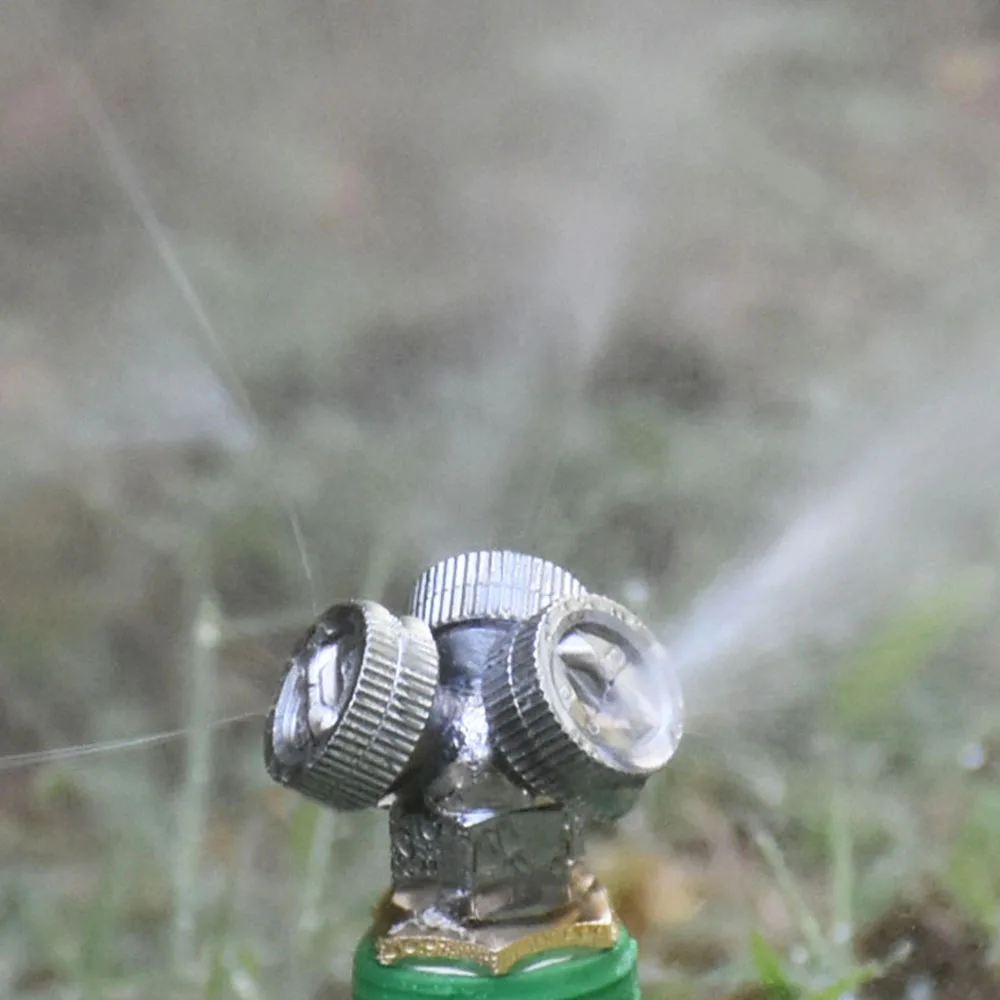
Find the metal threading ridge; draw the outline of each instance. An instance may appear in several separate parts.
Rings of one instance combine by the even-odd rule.
[[[538,613],[554,601],[564,597],[579,596],[586,592],[581,583],[564,569],[542,558],[506,550],[487,550],[461,554],[442,561],[423,572],[414,589],[411,602],[411,613],[424,621],[433,629],[452,624],[480,620],[522,621]]]
[[[564,728],[543,689],[540,674],[543,659],[554,654],[547,647],[551,616],[564,614],[561,604],[541,612],[518,626],[509,640],[494,649],[484,672],[484,697],[497,748],[506,763],[535,794],[548,796],[562,802],[592,799],[598,790],[640,788],[648,775],[627,774],[602,761],[579,740]],[[603,602],[607,599],[591,598]]]
[[[402,622],[379,604],[369,601],[350,602],[365,616],[365,646],[355,689],[323,748],[315,757],[281,775],[278,779],[312,799],[341,810],[355,810],[377,805],[405,769],[429,718],[438,680],[438,653],[428,626],[412,618]]]

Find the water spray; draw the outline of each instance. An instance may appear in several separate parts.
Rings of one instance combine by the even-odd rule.
[[[414,588],[409,615],[398,616],[375,602],[359,600],[336,604],[321,615],[290,657],[265,728],[265,761],[272,779],[336,811],[384,807],[389,813],[391,885],[375,908],[373,925],[355,949],[354,1000],[429,997],[635,1000],[638,996],[637,946],[613,910],[606,888],[585,868],[584,835],[588,820],[615,821],[633,808],[646,781],[670,761],[682,735],[683,699],[661,643],[628,609],[605,597],[591,594],[567,571],[535,556],[505,551],[482,551],[451,557],[425,571]]]

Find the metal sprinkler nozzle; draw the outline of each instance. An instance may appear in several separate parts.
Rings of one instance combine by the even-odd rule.
[[[499,975],[531,954],[558,947],[611,948],[621,932],[604,889],[583,867],[583,829],[588,816],[615,820],[630,810],[647,779],[670,761],[681,737],[684,702],[663,648],[633,613],[606,597],[589,594],[570,573],[538,557],[505,551],[482,551],[446,559],[426,571],[415,584],[409,616],[398,617],[372,601],[338,603],[323,614],[291,656],[265,732],[265,759],[271,778],[335,809],[389,808],[392,885],[376,911],[376,954],[384,965],[410,956],[474,960]]]

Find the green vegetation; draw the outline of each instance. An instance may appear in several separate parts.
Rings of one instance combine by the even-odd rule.
[[[187,996],[226,998],[312,997],[324,982],[346,981],[350,955],[384,878],[386,842],[382,816],[333,816],[269,785],[260,762],[259,717],[217,729],[213,721],[240,707],[260,708],[270,695],[279,662],[308,611],[280,605],[297,573],[294,548],[276,542],[282,523],[261,515],[259,495],[250,490],[247,505],[226,505],[187,536],[180,520],[171,529],[189,543],[160,565],[163,599],[132,605],[125,623],[112,614],[123,602],[115,576],[130,571],[135,552],[126,544],[123,566],[100,564],[105,594],[96,594],[90,565],[62,576],[61,617],[56,621],[19,615],[3,630],[5,658],[42,648],[34,670],[61,672],[67,692],[101,678],[69,657],[72,650],[110,659],[101,691],[87,695],[87,727],[56,696],[50,706],[72,736],[101,737],[165,726],[168,718],[140,689],[117,684],[115,630],[174,637],[158,662],[185,736],[181,742],[2,770],[4,864],[0,933],[7,995],[17,998]],[[782,787],[771,794],[752,760],[734,770],[723,745],[707,743],[697,724],[673,771],[648,795],[645,841],[630,827],[608,842],[597,841],[596,863],[618,897],[623,916],[643,944],[650,996],[662,996],[720,997],[750,981],[776,1000],[896,996],[879,990],[901,969],[919,976],[904,932],[864,951],[899,906],[938,908],[959,930],[951,931],[955,977],[969,964],[985,976],[997,943],[1000,800],[987,780],[991,734],[984,729],[963,770],[958,732],[946,726],[917,729],[920,718],[956,719],[968,704],[969,692],[940,686],[943,666],[970,652],[988,624],[988,579],[968,572],[937,591],[919,593],[839,663],[816,660],[832,681],[795,700],[798,723],[757,738],[757,756],[770,761]],[[663,438],[648,423],[629,441],[599,454],[602,469],[613,454],[621,473],[600,486],[597,459],[583,451],[573,460],[591,498],[590,531],[599,538],[618,511],[619,488],[641,509],[670,505],[669,413],[662,413]],[[391,545],[373,548],[355,586],[384,595],[404,572]],[[607,434],[627,435],[635,410],[608,411]],[[53,496],[75,517],[83,499],[61,488]],[[10,509],[30,519],[40,496]],[[641,545],[641,536],[617,535],[615,545]],[[635,872],[622,866],[639,846]],[[636,879],[654,888],[636,894]]]
[[[0,71],[0,996],[5,1000],[330,1000],[344,996],[353,951],[387,875],[385,817],[329,815],[273,786],[263,771],[260,730],[282,660],[318,605],[359,594],[399,607],[426,560],[469,547],[510,546],[552,558],[664,629],[685,617],[734,558],[753,558],[792,524],[802,529],[779,563],[777,600],[731,606],[709,629],[721,635],[749,608],[764,648],[684,674],[691,717],[679,757],[618,832],[594,831],[591,859],[640,945],[647,1000],[988,1000],[1000,997],[1000,688],[996,586],[999,558],[995,332],[1000,251],[996,211],[1000,63],[991,4],[721,1],[577,8],[574,4],[421,4],[412,21],[365,4],[33,2],[4,9]],[[145,191],[139,198],[119,168],[115,129]],[[81,101],[76,69],[97,96]],[[150,228],[145,196],[163,221]]]

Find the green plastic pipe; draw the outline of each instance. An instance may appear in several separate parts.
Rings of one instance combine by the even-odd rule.
[[[504,975],[488,975],[473,964],[450,961],[409,960],[385,967],[378,962],[371,937],[364,938],[355,952],[353,1000],[517,1000],[640,1000],[637,966],[637,944],[627,933],[623,931],[614,948],[602,951],[555,951],[533,956]]]

